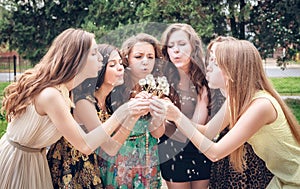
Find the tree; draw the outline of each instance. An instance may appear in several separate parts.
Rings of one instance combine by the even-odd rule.
[[[80,27],[88,12],[88,6],[92,0],[80,1],[74,1],[62,0],[58,1],[38,0],[20,1],[16,0],[14,1],[5,1],[2,7],[6,7],[8,9],[7,13],[2,21],[0,26],[1,34],[1,42],[7,43],[8,41],[10,49],[16,49],[23,58],[30,60],[33,64],[39,61],[46,51],[49,45],[58,34],[65,29],[71,27]]]
[[[300,22],[300,18],[299,14],[300,10],[300,0],[289,0],[285,1],[275,0],[265,0],[263,1],[259,1],[257,5],[252,7],[251,16],[251,20],[249,28],[250,31],[253,32],[253,41],[257,47],[258,47],[263,58],[265,58],[270,54],[274,52],[273,50],[279,46],[284,47],[291,58],[295,52],[299,51],[300,37],[300,32],[299,28]]]

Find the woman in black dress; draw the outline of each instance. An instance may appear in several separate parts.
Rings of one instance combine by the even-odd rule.
[[[165,74],[178,95],[178,99],[172,100],[181,110],[185,115],[195,122],[205,124],[208,118],[209,112],[208,106],[209,104],[209,92],[207,82],[205,78],[204,55],[202,48],[202,43],[198,35],[190,25],[184,24],[171,24],[165,31],[162,36],[162,50],[164,58],[166,62]],[[166,181],[168,188],[192,188],[196,189],[207,188],[209,182],[211,163],[184,135],[177,130],[175,126],[168,122],[165,125],[165,134],[160,138],[159,149],[161,174]]]

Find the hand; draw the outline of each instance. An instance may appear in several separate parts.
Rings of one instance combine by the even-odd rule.
[[[128,113],[132,116],[136,116],[139,117],[148,114],[148,113],[150,110],[149,106],[150,104],[149,100],[144,98],[132,98],[127,102],[128,110],[127,108]]]
[[[140,98],[147,99],[151,98],[152,94],[151,94],[146,91],[142,91],[138,93],[134,98]]]
[[[166,109],[163,102],[159,102],[164,99],[161,99],[156,96],[153,96],[150,101],[156,101],[152,103],[151,102],[150,109],[150,113],[152,117],[151,125],[155,127],[159,127],[164,121],[166,117]]]
[[[178,120],[177,119],[181,117],[181,113],[179,109],[168,99],[161,99],[153,97],[150,101],[151,101],[150,106],[150,112],[153,111],[157,114],[159,115],[163,115],[165,119],[176,122],[174,121]]]

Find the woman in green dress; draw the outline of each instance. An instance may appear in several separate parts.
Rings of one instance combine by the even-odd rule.
[[[160,188],[161,184],[158,151],[158,139],[163,133],[161,125],[162,122],[161,115],[153,114],[151,111],[148,115],[140,117],[129,136],[115,157],[110,157],[106,155],[107,170],[106,175],[103,180],[107,188],[120,188],[124,189],[135,188],[135,189],[148,188],[155,189]],[[152,36],[144,33],[141,33],[137,35],[129,38],[123,43],[121,50],[124,60],[125,72],[124,79],[125,83],[121,86],[116,88],[116,92],[112,94],[112,103],[118,105],[135,98],[140,98],[136,96],[137,93],[141,94],[141,97],[145,99],[149,99],[151,94],[144,91],[140,93],[141,89],[139,84],[139,80],[143,79],[148,75],[152,73],[154,77],[159,74],[160,66],[162,66],[160,61],[161,53],[158,40]],[[101,156],[104,157],[105,153]]]

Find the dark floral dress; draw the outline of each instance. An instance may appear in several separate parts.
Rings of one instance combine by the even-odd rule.
[[[77,150],[67,141],[63,137],[52,145],[47,153],[47,158],[52,178],[52,182],[55,189],[57,188],[80,189],[100,189],[104,188],[103,185],[100,173],[100,169],[103,165],[103,159],[94,152],[89,155],[83,154]],[[103,122],[109,117],[107,113],[100,111],[96,103],[91,96],[87,96],[86,98],[94,103],[98,112],[99,119]]]

